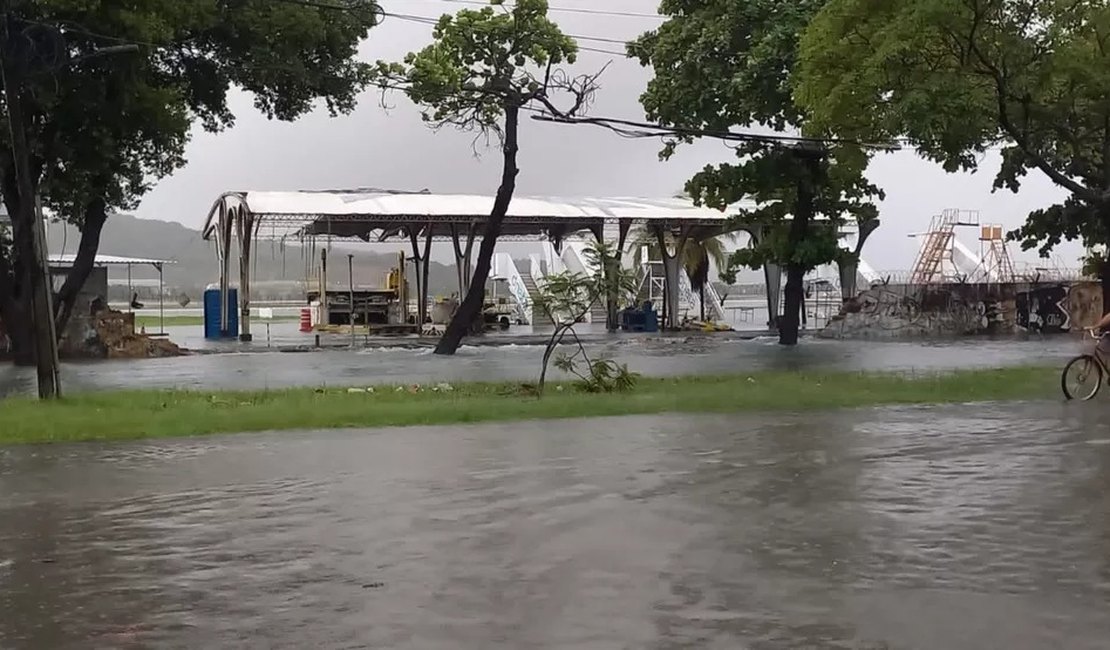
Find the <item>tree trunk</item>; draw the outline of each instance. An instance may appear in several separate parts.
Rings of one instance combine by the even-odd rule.
[[[517,164],[518,142],[519,106],[512,104],[505,106],[505,122],[503,152],[503,173],[490,216],[483,230],[477,262],[469,282],[468,290],[435,350],[436,355],[453,355],[472,326],[481,315],[484,304],[485,287],[491,268],[492,259],[503,222],[514,194],[516,177],[519,171]]]
[[[14,358],[21,348],[16,345],[20,333],[13,331],[20,326],[25,315],[19,312],[17,285],[13,264],[9,256],[6,237],[0,241],[0,333],[7,336],[7,352]],[[19,341],[25,348],[26,341]]]
[[[9,342],[12,362],[19,366],[35,366],[35,359],[30,314],[16,305],[9,303],[7,308],[0,308],[0,320],[3,324],[1,329],[6,332]]]
[[[31,231],[34,224],[25,218],[25,210],[19,199],[19,190],[14,172],[14,164],[9,157],[6,162],[7,169],[0,179],[3,201],[11,221],[10,235],[11,239],[10,257],[0,252],[0,273],[3,277],[0,281],[0,317],[3,321],[10,340],[12,358],[14,363],[21,366],[34,366],[36,361],[31,304],[31,277],[34,243]]]
[[[819,172],[820,156],[815,152],[800,148],[795,152],[801,163],[797,188],[796,204],[788,236],[788,260],[794,260],[794,254],[804,242],[808,229],[816,210],[816,195],[815,186]],[[787,266],[787,282],[785,290],[783,313],[779,328],[779,344],[792,346],[798,344],[801,312],[804,296],[804,278],[806,267],[792,261]]]
[[[788,265],[787,270],[787,281],[784,293],[784,309],[779,328],[779,344],[784,345],[796,345],[799,339],[800,317],[802,302],[804,295],[804,281],[805,269],[797,265]]]
[[[56,297],[56,314],[55,319],[57,336],[60,340],[72,315],[76,299],[94,267],[101,236],[107,217],[106,203],[101,199],[96,199],[86,206],[80,239],[73,265],[69,271],[63,284]],[[107,296],[103,297],[107,302]]]

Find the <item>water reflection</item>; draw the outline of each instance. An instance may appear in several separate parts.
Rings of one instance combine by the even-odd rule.
[[[128,647],[653,648],[1101,648],[1110,634],[1110,525],[1110,425],[1098,404],[1078,408],[1045,404],[873,410],[777,417],[646,417],[493,426],[223,437],[117,446],[84,445],[0,450],[0,612],[0,648]]]

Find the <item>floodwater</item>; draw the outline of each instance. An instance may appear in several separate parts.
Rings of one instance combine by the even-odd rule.
[[[63,364],[63,385],[70,391],[147,388],[254,389],[329,385],[333,386],[464,381],[535,380],[543,347],[532,345],[465,347],[454,357],[434,356],[429,349],[384,348],[198,355],[171,359]],[[797,348],[783,348],[772,338],[745,340],[724,337],[673,335],[648,337],[625,336],[587,345],[592,355],[605,354],[629,365],[632,370],[651,376],[724,373],[765,370],[925,370],[1063,363],[1083,347],[1075,338],[1066,336],[1024,340],[967,339],[938,343],[833,341],[805,338]],[[0,397],[34,391],[34,369],[0,365]]]
[[[0,450],[0,642],[4,648],[358,648],[491,650],[527,648],[650,649],[830,648],[988,650],[1105,648],[1110,635],[1110,418],[1099,404],[1036,403],[866,410],[784,416],[640,417],[469,427],[247,435],[136,444],[17,447]]]

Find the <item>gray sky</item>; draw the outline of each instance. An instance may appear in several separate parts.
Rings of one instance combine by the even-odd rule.
[[[234,128],[219,134],[197,133],[187,150],[188,165],[161,183],[145,199],[135,214],[144,218],[171,220],[199,228],[213,200],[222,192],[232,190],[279,190],[366,186],[487,194],[495,192],[500,172],[498,151],[488,149],[477,159],[471,147],[472,135],[448,130],[433,132],[421,122],[419,112],[400,92],[389,96],[390,110],[381,109],[378,93],[370,92],[352,115],[332,119],[321,109],[292,124],[269,121],[254,110],[249,96],[237,93],[232,102],[239,120]],[[731,152],[721,142],[702,142],[684,148],[668,162],[658,161],[658,141],[625,139],[596,127],[551,125],[527,121],[522,128],[518,194],[577,196],[668,196],[681,189],[686,179],[708,163],[732,160]],[[998,155],[987,156],[981,173],[952,175],[906,151],[876,158],[868,175],[888,193],[881,207],[882,227],[872,236],[863,257],[877,270],[905,270],[911,266],[919,243],[906,235],[926,229],[931,217],[947,207],[981,211],[983,222],[1018,227],[1029,211],[1055,202],[1064,194],[1040,175],[1033,172],[1020,194],[990,192]],[[642,120],[638,98],[651,74],[633,61],[609,54],[583,51],[573,72],[593,72],[611,60],[591,115]],[[387,17],[360,50],[365,60],[397,59],[429,42],[432,27]],[[569,35],[626,40],[661,22],[653,18],[589,15],[553,11],[551,15]],[[582,8],[654,14],[655,0],[551,0],[552,8]],[[461,8],[448,0],[382,0],[386,11],[432,17]],[[1063,265],[1075,267],[1082,249],[1072,244],[1057,249]],[[582,39],[583,46],[618,52],[620,45]],[[977,249],[977,233],[968,230],[958,238]],[[1035,262],[1035,254],[1011,249],[1018,261]]]

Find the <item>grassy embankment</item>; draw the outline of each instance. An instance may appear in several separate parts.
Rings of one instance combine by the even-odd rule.
[[[166,327],[177,326],[195,326],[199,327],[203,326],[203,317],[191,315],[166,315],[164,323]],[[161,318],[156,314],[152,315],[146,314],[136,314],[135,319],[135,328],[146,327],[147,331],[157,331],[162,322]],[[277,316],[269,322],[289,322],[298,320],[298,316]],[[264,325],[266,321],[256,320],[253,323]]]
[[[394,387],[377,387],[374,393],[350,393],[346,388],[245,392],[141,391],[79,394],[58,403],[41,403],[25,398],[0,401],[0,444],[151,438],[252,431],[422,425],[675,412],[686,413],[718,413],[826,409],[897,404],[930,404],[1049,398],[1058,396],[1056,370],[1029,367],[905,375],[878,373],[803,373],[765,372],[732,376],[643,379],[631,393],[588,396],[566,386],[551,385],[544,399],[527,396],[519,384],[462,384],[447,392],[398,390]]]

